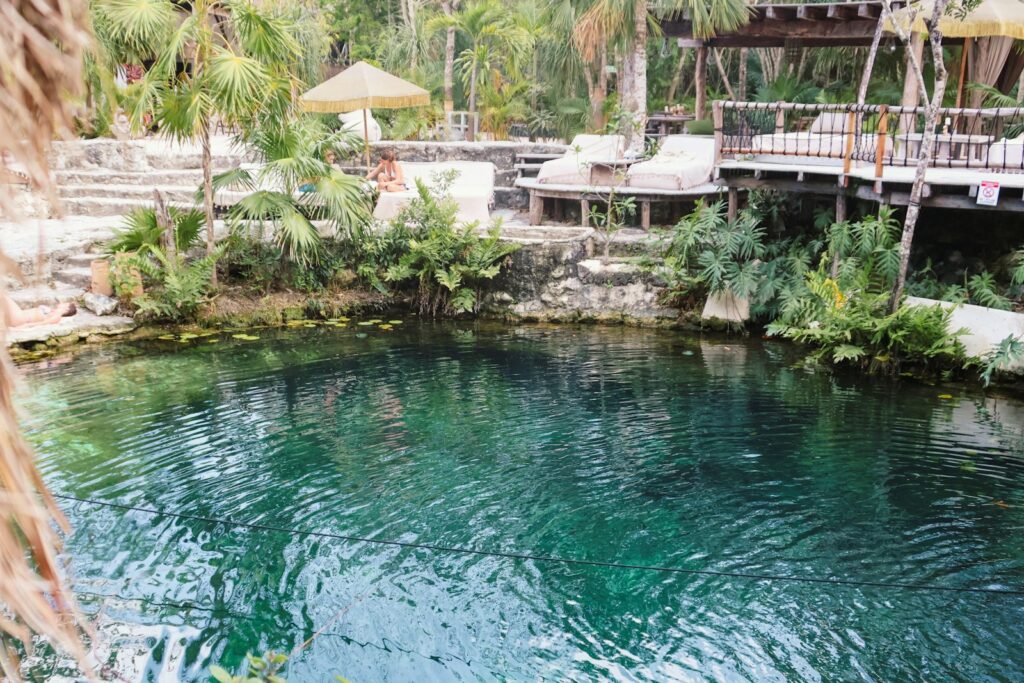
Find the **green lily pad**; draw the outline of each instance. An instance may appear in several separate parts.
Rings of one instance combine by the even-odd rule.
[[[218,339],[209,339],[207,342],[207,343],[212,344],[218,343],[222,340]]]
[[[170,340],[172,341],[176,339],[175,335],[171,334],[164,334],[166,335],[161,335],[157,338],[163,340]]]
[[[189,333],[185,332],[187,333],[182,333],[179,337],[179,341],[187,341],[193,339],[198,338],[199,335],[193,333]]]
[[[369,326],[375,324],[373,321],[361,321],[357,323],[357,325],[362,326]]]
[[[246,334],[235,334],[231,336],[236,339],[247,341],[252,341],[260,339],[258,336]]]
[[[378,324],[382,322],[384,322],[380,319],[372,319],[368,321],[371,324]]]
[[[379,325],[379,329],[382,330],[390,330],[392,329],[392,325],[383,323]]]
[[[310,323],[305,323],[307,324],[302,325],[307,328],[314,328],[318,325]]]
[[[357,333],[355,336],[358,338],[363,339],[361,338],[366,338],[369,336],[365,333]]]
[[[403,324],[403,320],[390,320],[389,319],[388,324],[393,325],[398,325]]]

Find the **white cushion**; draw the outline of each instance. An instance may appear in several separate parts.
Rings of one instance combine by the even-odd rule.
[[[708,182],[712,174],[714,163],[714,139],[703,136],[677,135],[668,136],[663,139],[658,151],[652,159],[632,165],[628,171],[629,187],[674,190],[682,190]]]
[[[845,133],[849,115],[845,112],[824,112],[814,119],[809,132],[822,134],[831,133]]]
[[[381,192],[374,213],[374,218],[382,220],[390,220],[411,200],[418,195],[415,182],[418,178],[430,188],[435,173],[451,170],[458,170],[458,175],[449,187],[448,193],[458,206],[457,218],[462,224],[477,221],[485,225],[490,222],[489,208],[493,202],[495,167],[491,162],[400,162],[407,190],[399,192]]]
[[[361,109],[350,112],[339,114],[338,117],[342,124],[341,129],[352,133],[356,135],[362,140],[365,136],[368,142],[376,142],[382,140],[382,130],[380,125],[373,117],[371,112],[367,111],[366,126],[364,130],[364,123],[363,114],[364,110]]]
[[[993,168],[1004,168],[1016,170],[1024,170],[1024,135],[1011,139],[1005,138],[994,143],[990,146],[988,154],[988,165]]]

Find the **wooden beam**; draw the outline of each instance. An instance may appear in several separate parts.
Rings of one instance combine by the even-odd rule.
[[[696,53],[695,76],[695,89],[696,93],[695,114],[697,120],[703,120],[706,116],[707,88],[707,63],[708,47],[702,46],[697,48]]]
[[[798,20],[811,21],[826,19],[828,10],[826,5],[801,5],[798,6],[796,15]]]

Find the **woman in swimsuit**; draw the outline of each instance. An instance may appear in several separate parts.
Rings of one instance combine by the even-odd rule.
[[[381,153],[378,165],[366,175],[368,180],[376,180],[379,192],[398,192],[406,190],[402,168],[393,150],[385,150]]]

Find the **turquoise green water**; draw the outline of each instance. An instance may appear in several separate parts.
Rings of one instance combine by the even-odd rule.
[[[28,373],[27,423],[49,485],[61,493],[189,514],[384,539],[635,564],[815,577],[1024,589],[1024,405],[916,382],[870,381],[797,369],[786,345],[702,340],[680,334],[626,329],[438,326],[409,322],[390,331],[354,327],[259,331],[260,340],[113,345]],[[336,673],[357,681],[533,680],[770,681],[1024,681],[1024,598],[749,580],[521,561],[303,537],[64,503],[75,530],[67,544],[76,588],[98,620],[101,651],[114,668],[146,680],[203,680],[210,662],[238,662],[246,650],[289,649],[325,629],[287,670],[291,681],[331,680]],[[56,664],[42,656],[30,665],[37,678],[53,674]]]

